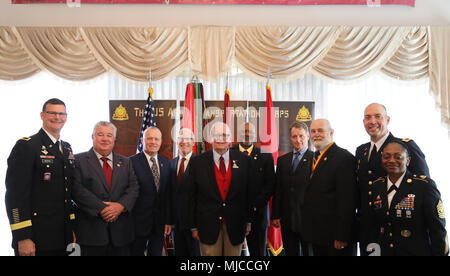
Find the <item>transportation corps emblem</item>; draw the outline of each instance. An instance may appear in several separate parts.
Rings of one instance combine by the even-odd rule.
[[[129,117],[126,108],[121,105],[123,104],[120,104],[119,107],[116,108],[114,113],[112,117],[112,119],[118,121],[122,121],[129,120]]]
[[[301,109],[298,112],[297,117],[296,115],[296,120],[300,122],[305,122],[312,121],[312,117],[309,110],[303,105]]]

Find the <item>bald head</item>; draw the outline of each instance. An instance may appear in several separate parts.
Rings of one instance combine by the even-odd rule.
[[[388,126],[390,118],[387,114],[386,108],[384,105],[377,103],[372,103],[365,108],[363,121],[366,131],[369,135],[371,137],[371,141],[376,142],[378,141],[389,132],[388,130]]]

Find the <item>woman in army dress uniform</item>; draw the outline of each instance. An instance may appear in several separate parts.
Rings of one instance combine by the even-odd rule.
[[[439,192],[434,181],[424,176],[413,175],[407,169],[410,159],[406,145],[400,141],[389,142],[382,152],[382,166],[387,173],[387,177],[381,177],[373,182],[374,188],[371,203],[373,219],[377,221],[378,244],[373,245],[380,250],[375,250],[374,254],[383,256],[428,255],[448,255],[448,249],[447,234],[445,228],[445,220],[444,209]]]

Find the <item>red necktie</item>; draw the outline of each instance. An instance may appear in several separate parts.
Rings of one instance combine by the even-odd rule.
[[[222,156],[219,158],[220,162],[219,168],[220,172],[224,178],[226,175],[226,169],[224,161],[224,159]]]
[[[108,186],[111,190],[112,173],[112,169],[108,163],[108,158],[104,157],[101,158],[101,159],[103,162],[103,168],[106,178],[108,185]]]
[[[178,183],[181,184],[183,177],[185,169],[184,167],[184,163],[186,159],[186,158],[183,157],[181,160],[180,166],[177,177],[178,179]]]

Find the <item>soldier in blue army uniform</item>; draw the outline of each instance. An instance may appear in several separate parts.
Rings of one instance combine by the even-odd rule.
[[[66,247],[73,242],[72,224],[75,218],[72,212],[71,187],[74,164],[72,149],[69,143],[60,140],[60,132],[66,121],[67,117],[65,103],[58,99],[50,99],[44,104],[41,116],[43,123],[42,129],[35,135],[20,139],[13,148],[8,160],[8,167],[6,175],[6,191],[5,202],[13,239],[12,245],[16,255],[24,256],[45,255],[66,255]]]
[[[356,153],[357,166],[356,170],[358,181],[358,186],[360,194],[358,206],[358,217],[357,217],[360,246],[360,251],[363,256],[368,254],[367,245],[371,243],[377,234],[370,231],[375,229],[373,223],[367,215],[369,208],[369,200],[370,196],[373,192],[373,182],[379,178],[386,175],[381,163],[381,153],[384,148],[389,142],[397,140],[402,140],[407,146],[411,159],[408,170],[417,175],[424,175],[430,178],[428,166],[425,160],[425,156],[417,144],[412,139],[402,139],[394,137],[388,130],[388,126],[390,119],[384,106],[378,103],[374,103],[367,106],[364,112],[364,117],[363,121],[366,132],[370,135],[371,142],[362,145],[357,148]]]
[[[407,170],[410,160],[407,145],[400,141],[387,143],[382,153],[382,165],[387,173],[387,177],[381,177],[373,182],[373,191],[369,204],[371,208],[370,215],[376,225],[374,230],[377,234],[376,242],[379,246],[379,255],[384,256],[442,256],[448,254],[448,242],[445,227],[445,217],[443,204],[438,190],[433,180],[424,175],[419,176],[411,173]]]

